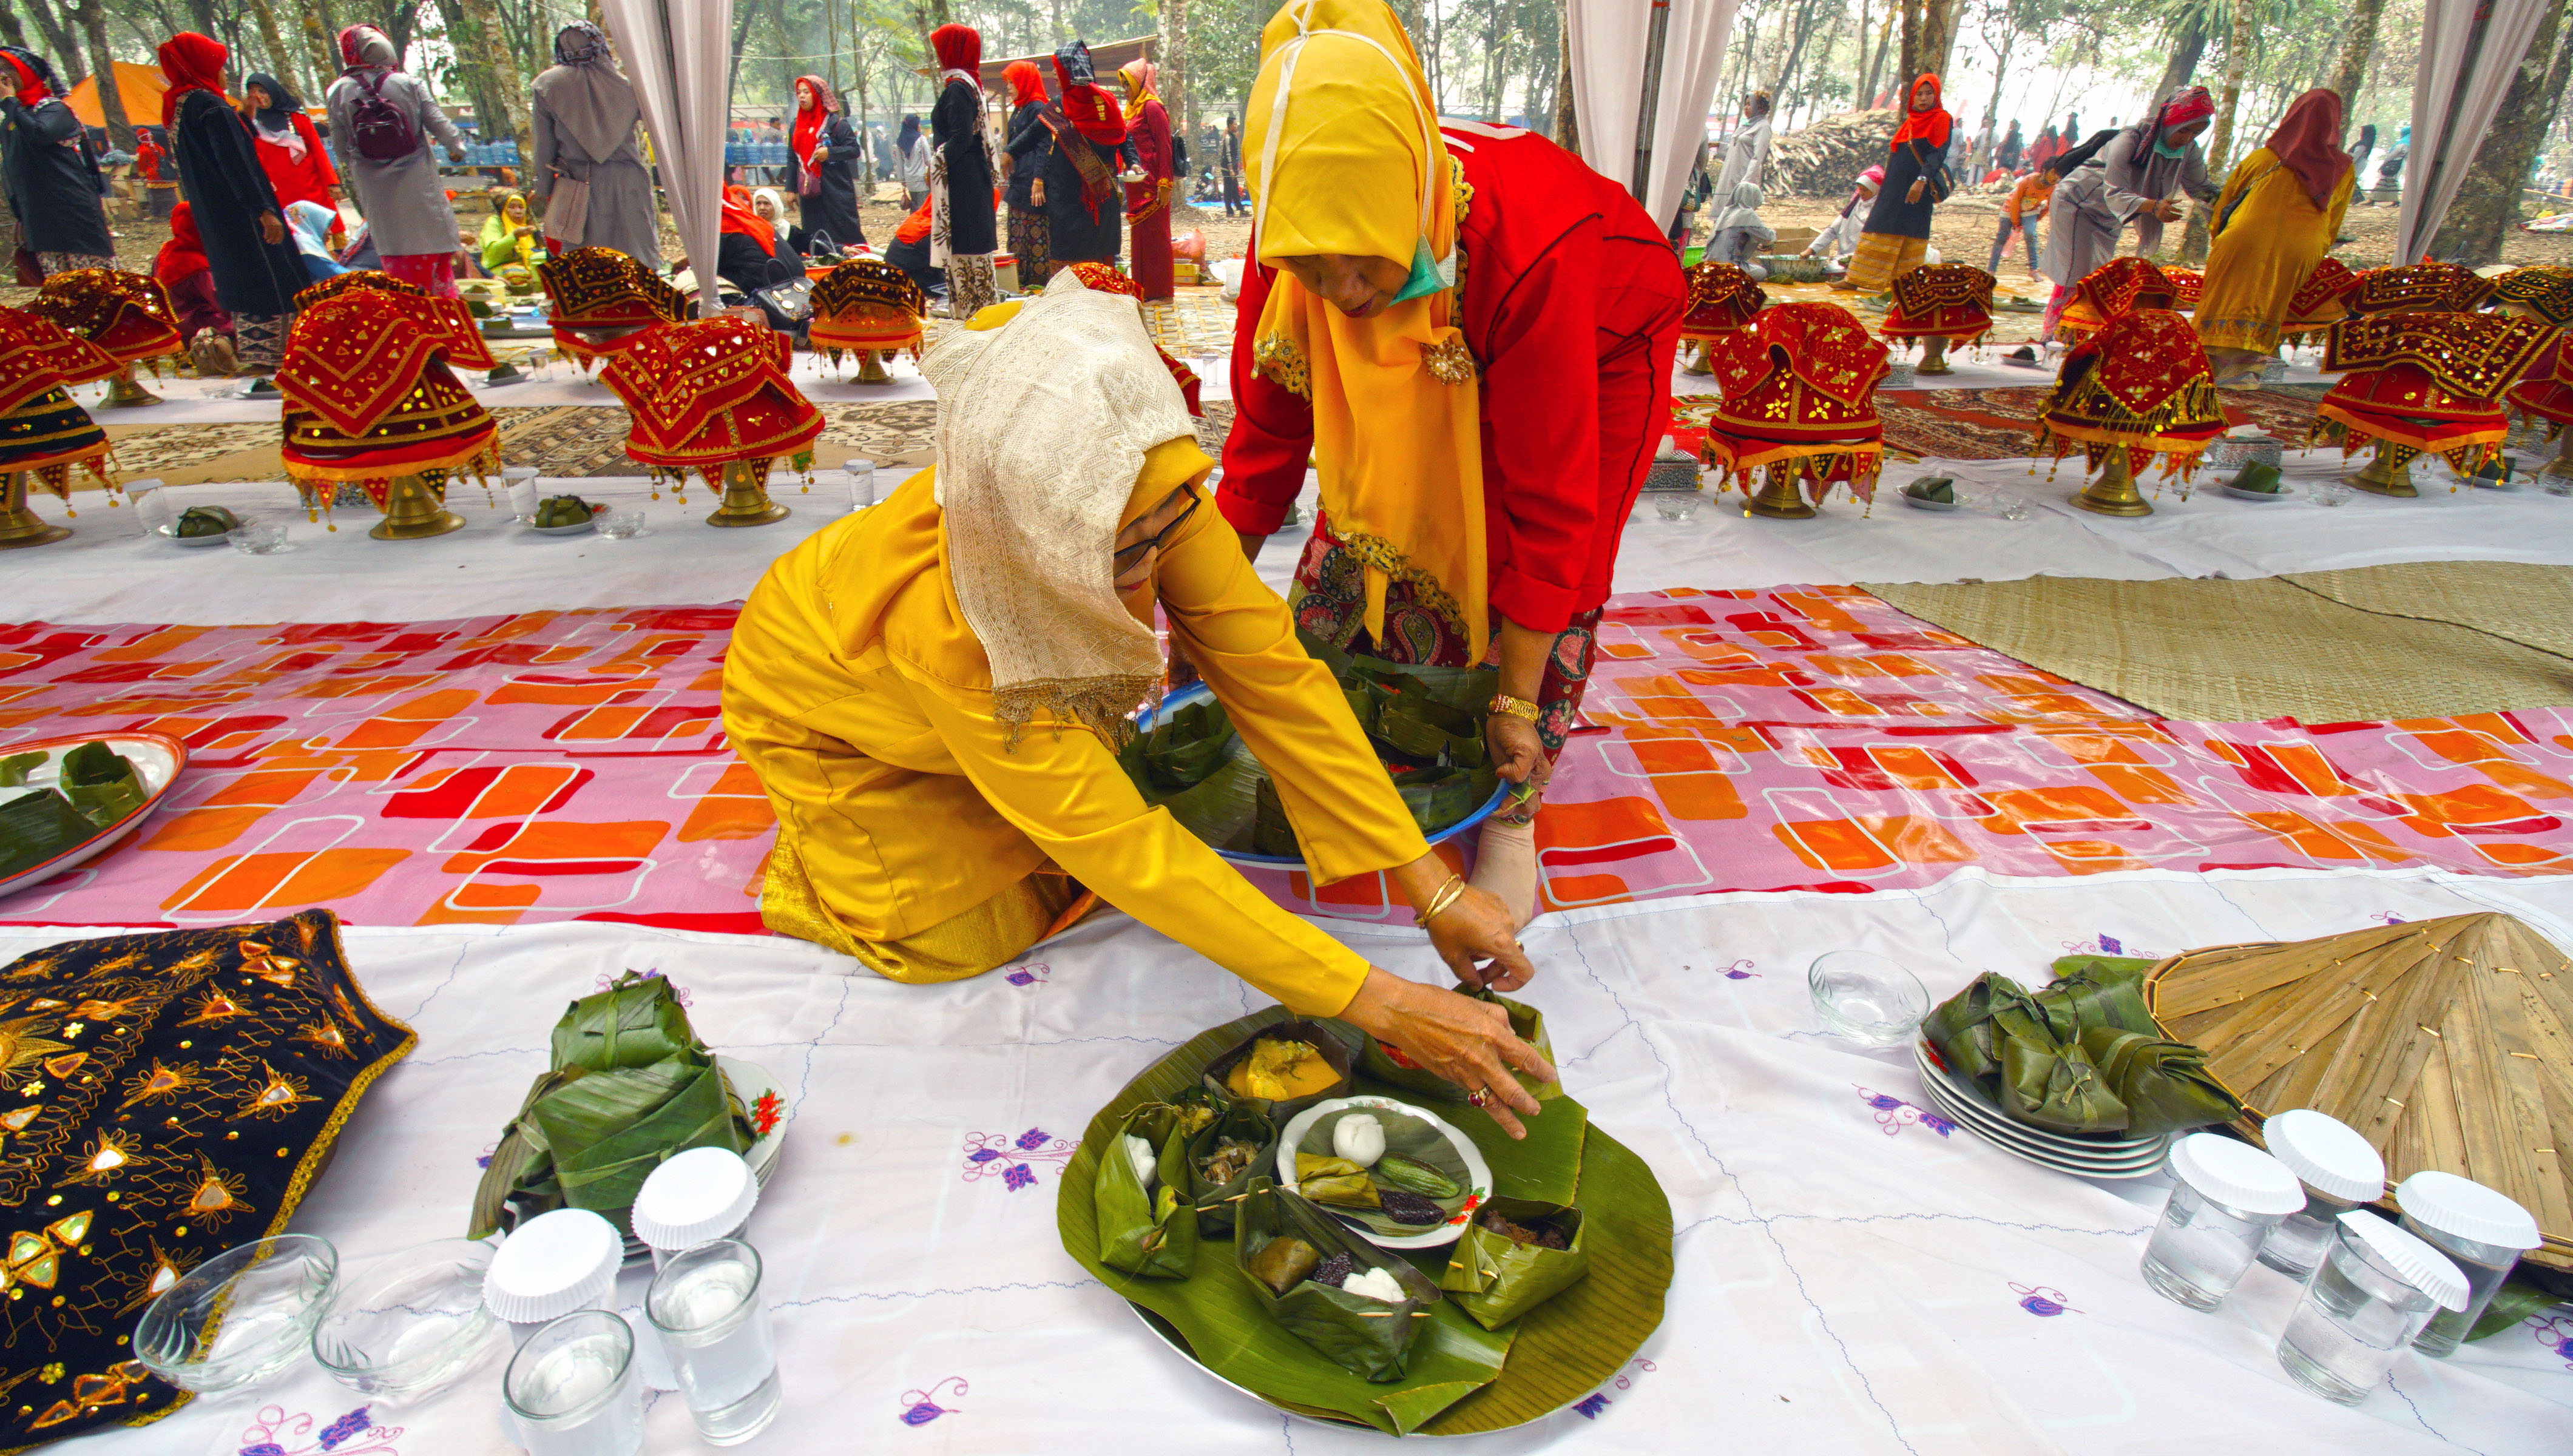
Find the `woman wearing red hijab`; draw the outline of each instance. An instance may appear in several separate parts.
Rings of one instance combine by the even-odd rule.
[[[792,181],[799,197],[802,223],[793,240],[798,251],[813,252],[815,235],[824,234],[841,249],[853,249],[866,243],[859,214],[858,181],[862,153],[855,132],[823,78],[807,75],[796,79],[798,109],[789,141]]]
[[[232,321],[217,301],[208,259],[200,239],[190,203],[176,203],[170,218],[171,238],[160,250],[154,263],[153,274],[164,287],[176,314],[183,340],[193,344],[201,333],[209,331],[228,339],[233,331]]]
[[[114,268],[113,247],[102,208],[98,168],[81,123],[55,91],[52,68],[33,53],[17,47],[0,48],[0,80],[10,94],[0,95],[0,184],[17,224],[17,248],[33,257],[44,276],[88,268]]]
[[[310,282],[246,123],[223,92],[227,48],[203,34],[182,33],[158,48],[162,68],[171,84],[164,97],[163,122],[221,308],[232,317],[240,367],[264,375],[278,367],[294,297]]]
[[[1834,287],[1871,294],[1884,292],[1894,280],[1924,264],[1936,204],[1946,198],[1954,186],[1946,162],[1954,119],[1942,108],[1940,80],[1933,74],[1918,77],[1909,93],[1908,115],[1891,142],[1885,181],[1868,216],[1845,278]]]
[[[774,226],[754,210],[749,190],[735,185],[724,190],[719,227],[718,277],[762,310],[772,330],[794,334],[800,326],[759,295],[761,291],[797,281],[806,276],[790,245],[782,247]]]
[[[952,23],[935,29],[930,38],[941,67],[942,90],[930,116],[934,149],[930,184],[933,206],[932,263],[947,270],[951,318],[968,319],[999,300],[991,255],[998,251],[997,220],[990,198],[997,169],[983,115],[979,31]]]
[[[1086,47],[1077,42],[1060,49],[1054,59],[1060,102],[1046,104],[1039,113],[1040,127],[1014,136],[1009,147],[1018,164],[1035,170],[1032,203],[1045,211],[1052,268],[1076,262],[1116,263],[1120,254],[1122,209],[1118,183],[1119,163],[1131,168],[1135,157],[1124,113],[1115,100],[1097,85]]]
[[[1171,202],[1175,175],[1172,130],[1166,108],[1155,91],[1156,67],[1141,57],[1120,69],[1127,96],[1125,114],[1140,180],[1131,173],[1127,180],[1127,214],[1133,259],[1132,274],[1147,303],[1170,302],[1175,297]]]
[[[1047,284],[1052,272],[1047,221],[1036,188],[1050,148],[1050,134],[1043,119],[1049,105],[1042,77],[1033,61],[1015,61],[1004,69],[1004,78],[1012,90],[1012,112],[1003,134],[1009,140],[1003,166],[1008,178],[1006,197],[1008,207],[1007,242],[1016,262],[1019,288],[1032,293]]]
[[[2202,294],[2192,321],[2219,384],[2256,372],[2275,352],[2291,299],[2333,245],[2353,192],[2354,170],[2351,158],[2337,146],[2342,124],[2342,98],[2328,89],[2313,89],[2296,98],[2263,148],[2253,150],[2234,170],[2216,204]]]

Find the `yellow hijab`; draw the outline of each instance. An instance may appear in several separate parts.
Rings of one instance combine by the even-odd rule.
[[[1140,118],[1146,102],[1160,102],[1156,87],[1158,76],[1157,67],[1147,59],[1140,58],[1121,67],[1119,74],[1127,81],[1130,93],[1125,105],[1124,115],[1130,123]]]
[[[1351,319],[1280,271],[1254,336],[1258,369],[1311,401],[1322,506],[1331,530],[1366,566],[1366,627],[1380,639],[1387,582],[1402,578],[1469,638],[1472,660],[1480,661],[1489,631],[1478,393],[1473,364],[1457,328],[1453,287],[1391,306],[1372,319]],[[1326,253],[1385,258],[1411,269],[1421,251],[1453,283],[1456,263],[1456,181],[1435,120],[1435,108],[1408,37],[1384,0],[1288,0],[1263,29],[1263,64],[1246,108],[1243,153],[1256,204],[1259,262]]]

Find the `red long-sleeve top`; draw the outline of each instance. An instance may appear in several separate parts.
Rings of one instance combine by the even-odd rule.
[[[341,183],[328,151],[309,118],[299,111],[291,115],[291,124],[306,145],[301,159],[294,157],[287,148],[260,138],[256,150],[264,172],[268,175],[281,209],[299,201],[312,201],[327,207],[334,206],[329,191]]]
[[[1478,364],[1489,602],[1505,619],[1534,630],[1557,631],[1607,598],[1624,521],[1665,420],[1651,419],[1648,438],[1602,439],[1598,362],[1634,350],[1655,335],[1665,336],[1653,357],[1667,360],[1687,298],[1685,283],[1666,237],[1623,189],[1549,141],[1518,129],[1451,123],[1441,129],[1473,195],[1461,233],[1461,333]],[[1237,414],[1226,444],[1219,506],[1238,531],[1275,532],[1299,489],[1314,436],[1309,403],[1253,367],[1254,338],[1275,270],[1254,265],[1243,280],[1231,370]]]

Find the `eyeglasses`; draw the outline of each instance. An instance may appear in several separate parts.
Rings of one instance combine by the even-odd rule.
[[[1173,534],[1191,518],[1202,502],[1202,497],[1194,487],[1183,487],[1189,493],[1189,503],[1176,518],[1147,540],[1119,550],[1112,556],[1112,568],[1115,575],[1121,576],[1143,560],[1147,552],[1164,545]]]

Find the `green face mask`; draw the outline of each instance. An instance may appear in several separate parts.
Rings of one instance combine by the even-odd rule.
[[[2156,142],[2153,149],[2156,153],[2166,159],[2178,159],[2184,155],[2188,144],[2184,143],[2177,146],[2166,145]]]
[[[1452,257],[1443,265],[1432,258],[1424,238],[1417,242],[1409,279],[1389,302],[1398,304],[1427,296],[1454,287],[1454,265]]]

